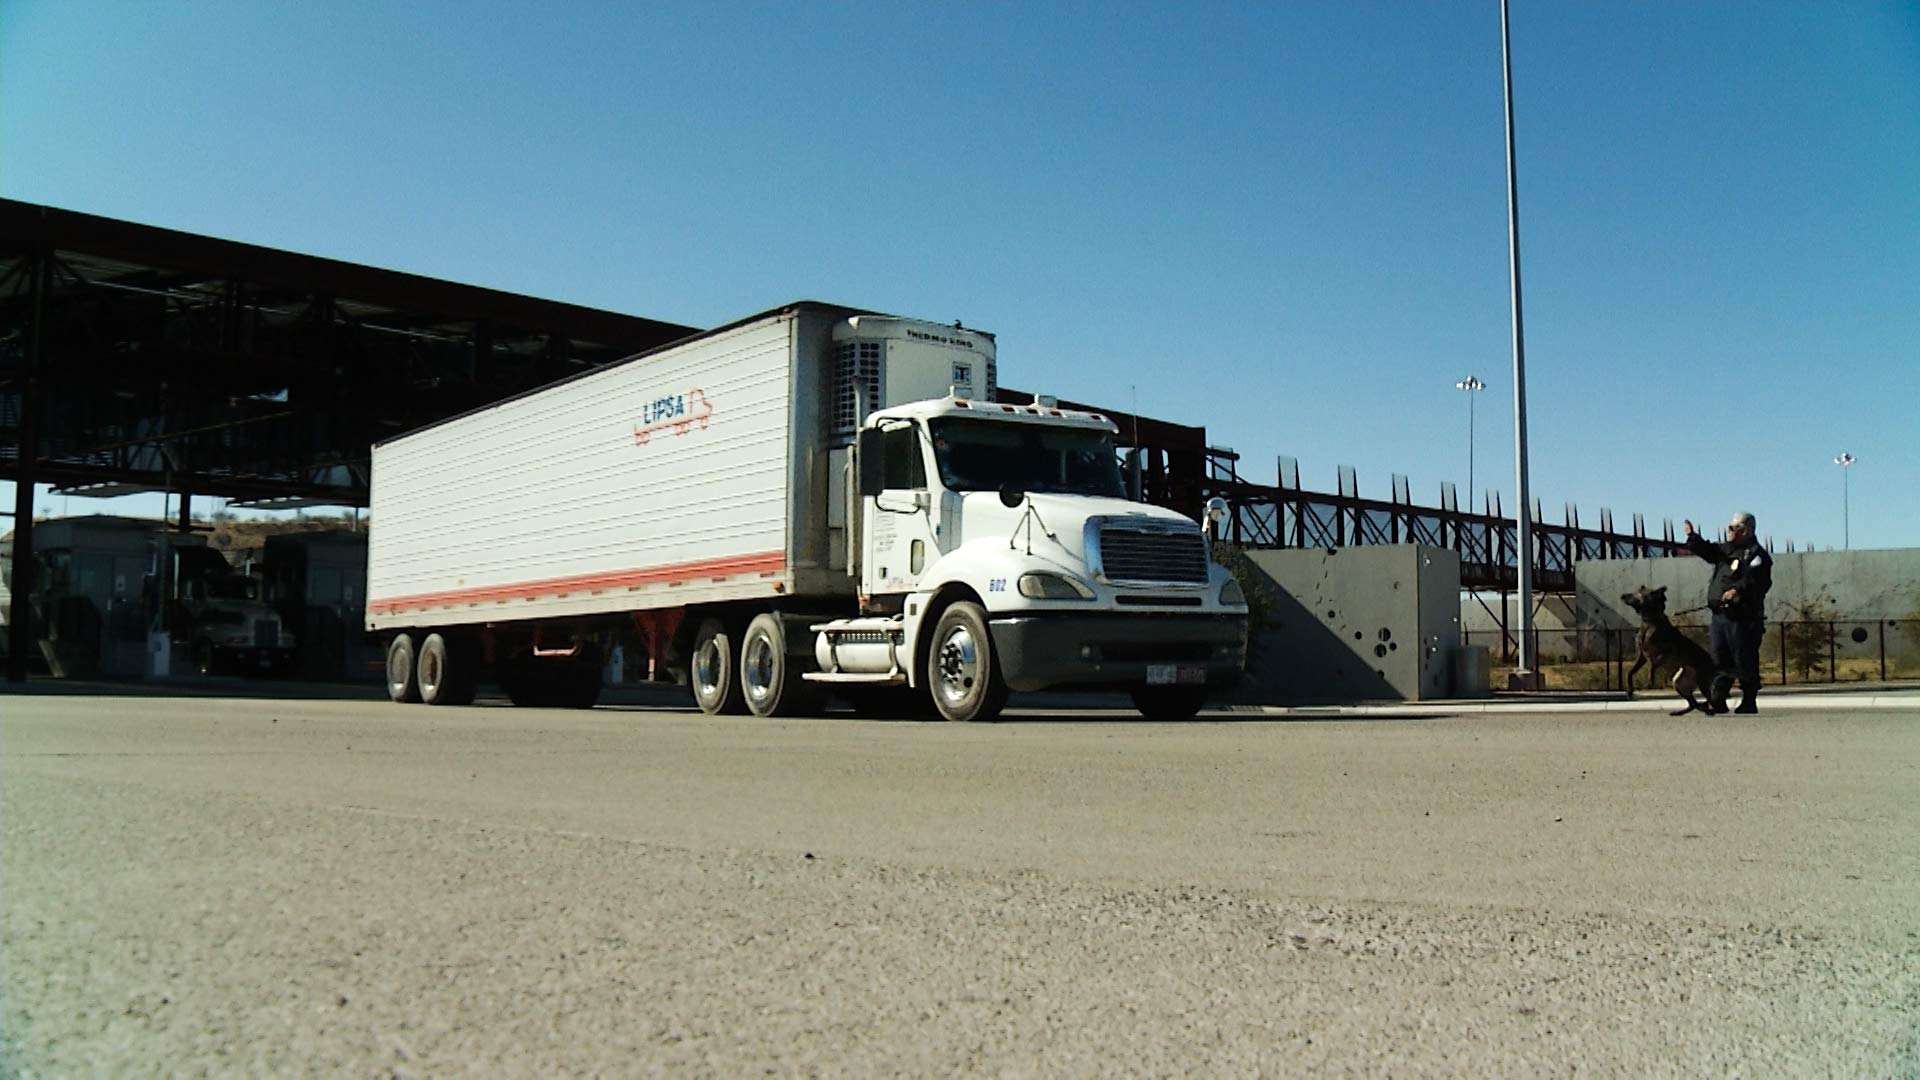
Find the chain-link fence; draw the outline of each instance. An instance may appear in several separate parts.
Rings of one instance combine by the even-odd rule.
[[[1920,679],[1920,619],[1767,622],[1761,646],[1761,676],[1767,686]],[[1532,633],[1533,657],[1547,689],[1625,691],[1627,674],[1635,659],[1635,627],[1558,630],[1536,629]],[[1491,660],[1493,686],[1504,686],[1515,662],[1516,631],[1485,630],[1463,633],[1463,645],[1486,647]],[[1674,673],[1670,660],[1658,673],[1644,667],[1633,677],[1636,690],[1664,686]],[[1703,647],[1709,646],[1707,625],[1678,624],[1680,630]]]

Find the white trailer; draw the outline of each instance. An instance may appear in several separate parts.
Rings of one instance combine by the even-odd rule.
[[[1191,713],[1206,685],[1236,678],[1244,662],[1245,606],[1229,576],[1208,559],[1199,526],[1166,510],[1121,501],[1109,421],[1090,414],[994,404],[995,339],[973,330],[806,302],[759,315],[374,446],[367,605],[369,629],[388,636],[388,686],[395,700],[461,704],[490,673],[516,702],[589,706],[600,690],[600,658],[610,641],[642,632],[662,665],[683,669],[703,710],[777,715],[816,707],[830,684],[859,705],[914,710],[926,704],[957,720],[992,716],[1011,690],[1056,685],[1126,685],[1153,714]],[[1144,553],[1146,578],[1115,578],[1098,564],[1103,537],[1110,549]],[[1036,625],[1085,637],[1063,660],[1035,637]]]

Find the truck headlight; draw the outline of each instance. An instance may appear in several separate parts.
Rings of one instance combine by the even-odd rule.
[[[1243,590],[1237,579],[1230,576],[1222,587],[1218,601],[1224,606],[1232,606],[1243,607],[1247,606],[1247,600]]]
[[[1042,572],[1033,572],[1022,575],[1018,582],[1018,592],[1025,597],[1035,599],[1062,600],[1093,600],[1095,594],[1089,587],[1078,581],[1064,575]]]

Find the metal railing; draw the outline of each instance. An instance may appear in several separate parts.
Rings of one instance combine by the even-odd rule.
[[[1767,622],[1761,646],[1761,677],[1765,686],[1848,683],[1920,679],[1920,619],[1872,620],[1833,619]],[[1549,689],[1624,691],[1635,656],[1636,628],[1629,627],[1534,629],[1532,653]],[[1513,665],[1512,634],[1496,629],[1464,631],[1462,645],[1488,648],[1495,686],[1506,685],[1503,673]],[[1634,678],[1635,690],[1664,689],[1673,675],[1671,660],[1656,673],[1644,666]],[[1708,630],[1705,624],[1681,624],[1679,628],[1703,647],[1708,647]]]

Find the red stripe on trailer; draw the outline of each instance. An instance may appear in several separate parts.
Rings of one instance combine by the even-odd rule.
[[[563,595],[577,591],[659,584],[677,585],[701,579],[722,580],[730,576],[747,573],[771,574],[783,571],[786,565],[783,553],[773,552],[638,570],[619,571],[561,579],[417,595],[369,603],[368,610],[376,614],[393,614],[404,610]]]

